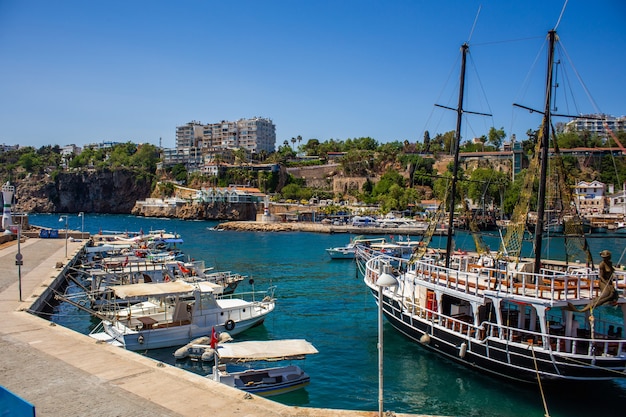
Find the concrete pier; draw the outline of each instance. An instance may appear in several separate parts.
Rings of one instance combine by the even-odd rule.
[[[113,416],[207,416],[216,417],[239,416],[360,417],[378,415],[377,411],[351,411],[287,406],[231,388],[203,377],[120,348],[98,343],[89,337],[50,322],[28,312],[43,307],[45,296],[69,263],[65,256],[65,240],[29,238],[20,244],[23,263],[21,274],[22,302],[19,298],[18,275],[16,264],[17,242],[11,242],[0,245],[0,341],[0,384],[9,390],[35,406],[37,417],[96,416],[102,417]],[[85,242],[68,241],[68,258],[74,258]],[[398,417],[409,415],[390,413]],[[4,411],[0,403],[0,415]]]

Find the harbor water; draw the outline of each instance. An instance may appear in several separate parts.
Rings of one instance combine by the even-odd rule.
[[[325,248],[345,245],[353,236],[345,234],[324,234],[297,232],[235,232],[214,230],[215,222],[147,218],[123,215],[87,215],[83,218],[69,214],[69,228],[94,233],[101,231],[130,232],[160,230],[180,234],[184,241],[180,248],[191,258],[205,261],[207,267],[244,274],[250,279],[241,283],[237,291],[261,290],[276,284],[277,307],[263,325],[236,336],[236,341],[304,338],[311,342],[320,352],[296,363],[311,375],[311,383],[305,389],[271,398],[285,404],[298,406],[372,411],[378,409],[378,392],[377,307],[358,274],[355,262],[348,260],[330,260]],[[404,413],[458,416],[564,416],[623,416],[626,408],[626,381],[559,386],[526,386],[496,379],[458,365],[410,342],[385,322],[384,329],[384,409]],[[62,304],[55,308],[51,320],[86,335],[98,321],[70,305]],[[203,375],[209,374],[212,366],[201,362],[175,361],[172,348],[137,353]],[[611,250],[616,264],[623,255],[626,240],[618,237],[588,239],[594,257],[603,249]],[[55,228],[62,228],[58,215],[32,214],[29,222],[34,225]],[[468,250],[473,249],[473,238],[459,231],[454,246]],[[557,248],[558,238],[543,247],[556,260],[564,254]],[[494,250],[498,248],[498,236],[485,239]],[[442,247],[446,245],[442,238],[435,237],[432,244]],[[541,395],[545,396],[546,410]]]

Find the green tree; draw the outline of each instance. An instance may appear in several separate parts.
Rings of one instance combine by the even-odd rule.
[[[509,186],[510,181],[508,175],[502,172],[489,168],[478,168],[471,173],[469,187],[468,185],[467,196],[476,204],[494,205],[498,206],[503,195],[504,190]]]
[[[622,184],[626,181],[626,157],[619,157],[611,155],[607,155],[602,157],[599,170],[600,176],[599,180],[607,184],[613,184],[621,188]]]
[[[430,135],[429,131],[426,130],[424,133],[423,141],[424,147],[424,151],[425,153],[429,153],[430,151],[430,144],[431,146],[430,139]]]
[[[25,153],[21,155],[17,163],[28,172],[33,172],[41,167],[41,161],[35,153],[31,151],[32,152]]]
[[[175,180],[179,182],[186,183],[188,174],[185,165],[180,163],[175,165],[171,168],[171,174]]]
[[[151,144],[143,144],[138,146],[135,153],[130,156],[129,160],[130,166],[139,168],[147,171],[152,174],[156,172],[157,165],[160,161],[160,153],[157,147]]]
[[[400,187],[404,187],[405,186],[404,182],[405,180],[396,170],[390,169],[382,175],[381,180],[377,183],[375,185],[372,192],[373,196],[377,196],[387,194],[393,185],[396,185]]]
[[[301,187],[297,184],[291,183],[293,184],[289,184],[282,188],[281,192],[280,192],[284,199],[300,200]]]
[[[373,161],[374,155],[373,151],[353,149],[347,152],[340,160],[341,166],[346,176],[365,176],[369,174]]]
[[[346,140],[344,146],[345,152],[352,149],[365,150],[375,151],[379,146],[376,140],[375,140],[370,137],[360,137],[362,138],[348,139]]]
[[[447,153],[451,153],[452,152],[454,148],[453,147],[456,137],[454,136],[456,136],[454,131],[449,131],[444,134],[440,137],[440,141],[441,141],[443,147],[443,151]]]
[[[527,174],[527,170],[522,170],[515,176],[515,180],[509,183],[504,192],[504,205],[503,210],[505,214],[510,215],[512,214],[514,209],[518,205],[522,188]]]
[[[302,149],[308,157],[309,156],[318,156],[319,154],[320,141],[317,139],[309,139]]]
[[[489,143],[494,146],[495,150],[499,150],[501,146],[503,141],[506,137],[506,133],[505,133],[503,128],[497,129],[496,130],[493,126],[489,129],[488,136],[488,143]]]
[[[245,149],[240,147],[234,151],[235,163],[241,165],[246,164],[248,161],[247,154]]]
[[[418,160],[417,159],[415,169],[413,175],[413,184],[418,185],[424,186],[433,187],[434,176],[434,172],[433,167],[434,167],[435,159],[431,158],[422,158]]]
[[[112,167],[116,167],[125,166],[127,167],[131,165],[130,161],[130,157],[135,154],[137,150],[137,146],[130,142],[126,142],[128,143],[115,145],[111,150],[109,154],[108,164]]]

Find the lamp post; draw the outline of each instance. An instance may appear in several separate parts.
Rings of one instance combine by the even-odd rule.
[[[379,388],[378,392],[379,412],[379,417],[383,416],[383,357],[383,289],[390,287],[397,286],[397,282],[393,275],[389,274],[389,265],[383,265],[383,273],[381,274],[376,282],[376,286],[378,286],[378,354]]]
[[[80,211],[82,212],[79,212],[78,217],[81,217],[82,221],[81,228],[81,239],[83,239],[84,229],[84,212]]]
[[[19,300],[21,303],[22,299],[22,282],[21,267],[23,264],[23,256],[21,253],[21,235],[22,225],[21,223],[17,225],[17,235],[18,235],[16,260],[16,264],[18,267],[18,280]]]
[[[68,254],[67,255],[68,247],[68,215],[61,215],[59,219],[59,222],[63,222],[61,221],[65,220],[65,258],[67,258]]]

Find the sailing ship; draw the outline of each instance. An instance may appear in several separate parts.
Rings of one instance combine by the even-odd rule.
[[[623,335],[626,319],[626,277],[615,272],[606,283],[601,280],[582,238],[582,224],[577,216],[570,216],[566,245],[579,247],[587,257],[587,263],[556,262],[541,258],[542,241],[545,228],[543,203],[546,199],[545,189],[551,115],[550,105],[556,31],[549,31],[548,72],[543,124],[530,172],[540,172],[537,221],[535,227],[535,259],[523,259],[520,255],[533,181],[529,177],[499,252],[495,256],[477,244],[477,254],[453,252],[451,237],[454,214],[454,197],[450,198],[449,232],[445,252],[422,247],[408,260],[369,251],[357,246],[356,258],[364,267],[364,281],[388,320],[395,329],[419,345],[467,367],[495,376],[527,383],[609,380],[626,377],[626,340]],[[468,46],[464,43],[457,119],[455,163],[450,195],[455,196],[458,150],[463,100],[465,61]],[[617,296],[606,297],[607,291]]]

